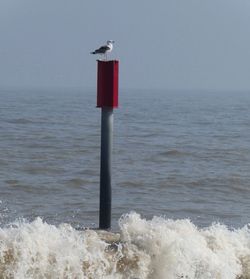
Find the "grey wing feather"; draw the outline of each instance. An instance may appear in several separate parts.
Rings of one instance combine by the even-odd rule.
[[[94,52],[97,53],[104,53],[108,50],[111,49],[107,46],[101,46],[100,48],[95,50]]]

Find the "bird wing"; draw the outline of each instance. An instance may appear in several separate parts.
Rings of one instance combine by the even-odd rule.
[[[100,48],[95,50],[95,53],[104,53],[110,49],[110,47],[106,45],[105,46],[101,46]]]

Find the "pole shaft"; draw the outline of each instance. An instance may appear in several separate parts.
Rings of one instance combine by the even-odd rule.
[[[102,108],[101,125],[101,152],[100,175],[100,199],[99,222],[99,229],[111,229],[111,196],[112,195],[111,190],[111,158],[112,154],[113,134],[113,108],[105,107]]]

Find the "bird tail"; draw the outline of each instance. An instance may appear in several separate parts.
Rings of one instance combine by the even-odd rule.
[[[94,51],[92,52],[89,53],[91,54],[96,54],[96,52]]]

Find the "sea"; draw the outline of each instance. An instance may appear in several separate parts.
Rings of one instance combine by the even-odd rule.
[[[115,279],[250,279],[250,227],[249,223],[250,171],[250,92],[229,92],[150,90],[120,90],[119,108],[114,110],[114,123],[112,165],[112,232],[120,234],[119,240],[111,244],[103,240],[98,233],[100,154],[100,139],[101,109],[96,107],[96,93],[94,89],[75,89],[0,89],[0,279],[8,278],[27,279],[56,278]]]

